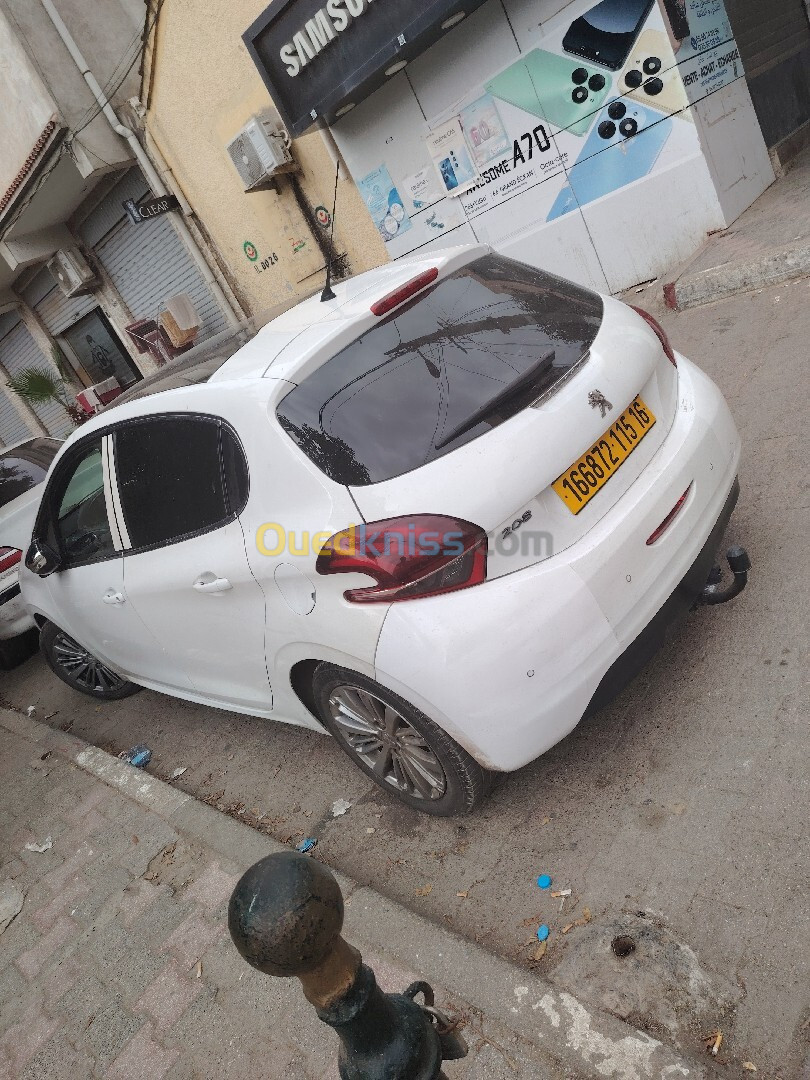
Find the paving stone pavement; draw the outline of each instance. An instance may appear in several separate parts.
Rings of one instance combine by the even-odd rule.
[[[21,911],[0,935],[0,1080],[103,1078],[118,1080],[281,1078],[285,1080],[336,1080],[336,1039],[305,1002],[296,981],[271,979],[251,969],[234,950],[227,929],[227,903],[237,879],[269,840],[74,739],[22,718],[0,714],[0,885],[11,883],[25,895]],[[449,1080],[572,1080],[596,1074],[642,1080],[652,1076],[707,1077],[652,1040],[613,1021],[606,1037],[595,1019],[572,998],[545,994],[535,1002],[534,1042],[489,1012],[489,1006],[444,990],[440,1003],[461,1019],[472,1051],[465,1061],[446,1065]],[[423,958],[457,967],[466,947],[438,927],[435,933],[413,915],[403,929],[395,930],[396,911],[385,900],[342,879],[348,921],[395,935],[414,966],[362,949],[384,989],[396,992],[426,974],[416,969]],[[570,1008],[585,1066],[582,1073],[567,1060],[560,1012]],[[518,1016],[543,987],[516,986],[503,1014]],[[147,806],[132,801],[125,789],[188,825],[176,827]],[[560,1047],[539,1048],[542,1021],[547,1035],[559,1036]],[[469,958],[470,987],[483,955]],[[73,764],[69,757],[104,775],[108,783]]]

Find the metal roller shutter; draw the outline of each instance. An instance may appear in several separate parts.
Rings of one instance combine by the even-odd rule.
[[[23,298],[37,314],[49,332],[53,335],[59,334],[97,306],[97,302],[92,295],[82,295],[68,298],[53,280],[48,271],[43,271],[22,294]]]
[[[804,0],[727,0],[727,10],[744,65],[751,93],[766,143],[771,147],[798,128],[810,118],[810,26]]]
[[[30,437],[35,434],[22,419],[16,409],[5,390],[0,388],[0,440],[4,446],[11,446]]]
[[[79,235],[86,248],[92,248],[110,232],[122,219],[125,215],[123,204],[128,199],[139,201],[150,193],[148,185],[138,169],[133,169],[126,173],[111,191],[84,220],[79,228]]]
[[[21,417],[11,399],[11,393],[0,386],[0,441],[6,446],[13,445],[35,434]],[[11,330],[19,324],[19,317],[14,311],[0,317],[0,364],[4,361],[5,339]]]
[[[200,318],[199,342],[228,328],[226,319],[195,263],[166,215],[136,226],[125,214],[121,203],[128,198],[140,199],[149,193],[140,172],[134,170],[127,174],[81,226],[81,235],[85,244],[94,247],[95,254],[107,272],[134,319],[156,319],[166,300],[177,293],[188,293]]]
[[[44,355],[23,323],[19,321],[15,327],[0,340],[0,363],[12,377],[25,368],[31,366],[49,369],[59,379],[58,373],[51,360]],[[56,402],[30,406],[50,435],[63,439],[73,430],[73,426],[63,408]],[[25,429],[19,438],[26,438],[30,433]]]

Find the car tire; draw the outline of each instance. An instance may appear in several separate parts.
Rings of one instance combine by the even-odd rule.
[[[320,664],[313,677],[313,694],[319,718],[346,754],[384,790],[418,811],[440,817],[470,814],[484,801],[491,785],[492,774],[483,768],[441,728],[411,704],[366,676],[328,664]],[[384,737],[376,740],[377,730]]]
[[[87,650],[53,623],[47,621],[40,632],[40,648],[49,666],[56,676],[73,689],[99,700],[120,700],[139,692],[142,688],[136,684],[128,681],[103,664]]]

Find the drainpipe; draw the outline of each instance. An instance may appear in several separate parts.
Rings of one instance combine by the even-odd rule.
[[[339,179],[343,181],[347,180],[350,176],[341,152],[335,140],[331,130],[328,126],[323,125],[318,128],[322,140],[333,165],[338,172]]]
[[[68,29],[51,0],[41,0],[42,5],[88,86],[112,129],[127,143],[144,174],[154,195],[162,198],[170,194],[133,131],[121,123]],[[234,329],[242,328],[243,317],[235,313],[229,301],[198,247],[184,219],[179,215],[174,218],[176,226],[209,287],[219,303],[230,326]]]

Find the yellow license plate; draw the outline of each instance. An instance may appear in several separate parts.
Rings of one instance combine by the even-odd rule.
[[[634,401],[595,444],[553,483],[553,488],[573,514],[578,514],[607,482],[634,450],[656,422],[656,417],[639,396]]]

